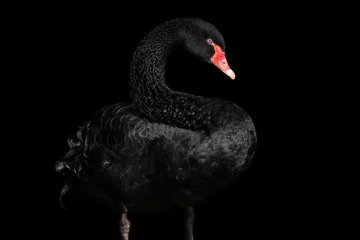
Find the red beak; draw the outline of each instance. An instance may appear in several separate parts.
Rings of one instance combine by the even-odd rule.
[[[227,75],[233,80],[235,79],[235,74],[231,69],[228,64],[226,59],[225,54],[222,50],[221,47],[213,43],[214,49],[215,49],[215,53],[213,57],[211,58],[211,62],[216,66],[223,72]]]

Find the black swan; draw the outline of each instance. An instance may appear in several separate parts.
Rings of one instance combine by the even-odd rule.
[[[148,33],[140,43],[133,56],[130,68],[130,93],[133,104],[117,103],[105,107],[95,114],[90,121],[82,126],[75,135],[69,137],[68,142],[70,149],[65,156],[57,161],[55,168],[63,176],[64,185],[60,194],[60,202],[64,206],[64,197],[69,192],[88,185],[96,185],[116,205],[119,212],[119,231],[123,239],[129,239],[130,225],[126,215],[128,211],[141,212],[156,212],[175,207],[185,208],[188,215],[186,222],[186,239],[193,240],[194,206],[212,194],[231,185],[247,167],[253,158],[256,146],[256,132],[252,121],[248,114],[235,104],[226,100],[201,97],[171,90],[166,84],[165,75],[165,66],[168,55],[177,50],[185,50],[217,67],[232,79],[236,76],[230,68],[225,57],[225,45],[223,37],[213,25],[197,18],[172,19],[158,26]]]

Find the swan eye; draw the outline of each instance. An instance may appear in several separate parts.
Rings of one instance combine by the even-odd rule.
[[[214,44],[213,43],[212,39],[209,38],[205,41],[210,45]]]

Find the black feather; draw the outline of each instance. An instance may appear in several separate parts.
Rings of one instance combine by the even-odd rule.
[[[212,25],[199,19],[177,19],[162,24],[149,33],[139,45],[134,54],[130,69],[130,93],[133,100],[132,104],[119,103],[106,106],[94,115],[89,123],[81,127],[76,135],[69,137],[68,142],[70,149],[63,159],[56,163],[56,170],[64,176],[65,184],[60,196],[73,189],[95,183],[115,202],[121,202],[131,211],[143,211],[147,212],[160,211],[175,206],[191,206],[205,199],[212,194],[233,184],[250,163],[256,149],[256,132],[250,117],[241,108],[230,102],[220,99],[211,99],[173,91],[165,83],[165,65],[167,56],[176,50],[184,49],[207,61],[214,53],[211,47],[204,41],[209,37],[225,51],[225,43],[219,31]]]

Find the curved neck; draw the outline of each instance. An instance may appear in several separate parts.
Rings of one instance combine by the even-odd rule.
[[[135,51],[133,57],[130,68],[130,93],[134,103],[138,105],[149,104],[150,100],[160,99],[164,96],[172,92],[172,90],[166,85],[165,72],[166,61],[169,54],[176,49],[181,47],[182,40],[178,33],[180,25],[173,21],[161,25],[150,32],[141,42]]]
[[[180,32],[188,23],[186,19],[179,21],[171,21],[159,26],[149,33],[140,43],[133,56],[130,69],[130,94],[136,109],[140,116],[152,122],[161,123],[183,128],[202,131],[206,131],[212,128],[213,124],[217,124],[215,119],[219,118],[215,115],[220,113],[221,105],[215,104],[213,99],[196,96],[171,90],[166,84],[165,77],[165,69],[167,57],[175,50],[184,47],[184,41]]]

